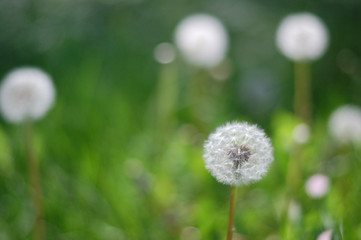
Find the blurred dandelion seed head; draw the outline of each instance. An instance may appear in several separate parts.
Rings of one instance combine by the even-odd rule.
[[[273,160],[273,148],[269,139],[264,132],[255,125],[251,125],[245,122],[242,123],[234,122],[232,123],[228,123],[216,129],[216,131],[210,135],[204,146],[205,151],[203,156],[205,161],[206,168],[219,182],[230,185],[239,185],[248,184],[259,180],[267,173],[269,166]]]
[[[309,140],[310,136],[310,128],[307,124],[303,123],[299,124],[294,128],[293,134],[293,137],[294,141],[301,144],[305,143]]]
[[[322,56],[326,49],[328,45],[328,34],[327,29],[321,19],[314,15],[310,13],[299,13],[290,15],[283,19],[277,31],[276,38],[276,43],[280,51],[288,58],[294,61],[316,60]]]
[[[288,212],[288,216],[290,220],[294,221],[294,222],[298,220],[302,217],[302,208],[300,204],[296,201],[295,200],[291,200],[289,204]]]
[[[332,235],[333,231],[332,229],[327,229],[329,230],[326,230],[320,234],[317,238],[317,240],[330,240],[332,239]]]
[[[54,102],[55,94],[55,90],[50,76],[38,68],[28,67],[22,67],[14,70],[7,74],[2,82],[0,89],[0,109],[3,116],[8,122],[19,123],[28,120],[37,120],[44,116]]]
[[[171,63],[175,58],[175,51],[173,45],[169,43],[164,42],[157,45],[154,51],[154,57],[159,63],[164,64]]]
[[[330,179],[326,176],[321,174],[316,174],[312,176],[307,180],[305,187],[307,195],[312,198],[320,198],[326,195],[329,190],[330,185],[329,180]]]
[[[337,141],[344,144],[351,143],[361,143],[361,108],[357,106],[350,105],[346,105],[340,107],[333,112],[330,117],[328,124],[329,130],[333,138]]]
[[[175,41],[176,45],[185,59],[192,64],[199,67],[211,68],[219,64],[224,58],[228,48],[228,38],[226,30],[220,21],[216,18],[207,14],[196,14],[187,17],[180,22],[176,28],[175,33]]]

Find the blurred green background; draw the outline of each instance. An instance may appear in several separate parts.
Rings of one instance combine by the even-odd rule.
[[[48,239],[225,239],[227,225],[230,188],[219,183],[205,170],[202,157],[204,139],[218,126],[228,121],[245,120],[260,125],[271,138],[275,148],[275,161],[266,177],[257,184],[239,187],[235,215],[236,239],[314,239],[326,229],[334,229],[334,239],[361,239],[361,191],[360,146],[339,146],[330,136],[327,126],[328,117],[337,107],[346,104],[361,105],[361,2],[354,0],[303,1],[257,0],[194,1],[96,0],[0,0],[0,72],[1,78],[13,68],[26,65],[41,67],[52,76],[57,90],[56,102],[45,118],[35,124],[35,145],[41,173],[47,233]],[[307,196],[302,185],[294,197],[299,214],[295,220],[283,217],[287,204],[287,175],[288,163],[294,149],[293,129],[300,122],[293,116],[293,63],[280,54],[275,45],[275,33],[282,18],[291,13],[309,11],[320,17],[328,27],[330,43],[326,54],[312,65],[313,120],[311,138],[303,147],[300,157],[302,161],[301,177],[304,183],[309,176],[320,172],[329,176],[332,187],[325,197],[315,200]],[[174,29],[180,20],[190,14],[199,12],[208,13],[220,19],[227,29],[230,39],[228,55],[229,78],[217,81],[209,71],[199,70],[186,64],[178,53],[172,63],[162,65],[154,59],[154,49],[160,42],[173,42]],[[0,240],[31,239],[34,220],[28,185],[22,127],[10,124],[0,119]],[[198,93],[199,102],[189,102],[187,95],[195,78],[202,79],[206,91]],[[171,80],[171,89],[167,84]]]

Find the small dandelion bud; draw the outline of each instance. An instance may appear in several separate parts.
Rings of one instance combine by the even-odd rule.
[[[330,117],[328,124],[329,130],[333,138],[337,141],[344,144],[351,143],[361,143],[361,108],[357,106],[350,105],[346,105],[340,107],[333,112]]]
[[[49,109],[53,103],[55,95],[55,90],[53,84],[49,75],[39,69],[30,67],[22,67],[24,68],[19,68],[12,71],[5,76],[0,88],[0,110],[5,119],[10,122],[17,123],[23,122],[27,120],[35,120],[41,118]]]
[[[283,19],[277,31],[276,40],[277,45],[281,52],[288,58],[295,61],[315,60],[322,56],[326,49],[328,45],[328,33],[326,28],[322,21],[316,16],[312,14],[308,13],[300,13],[296,14],[290,15]]]
[[[228,37],[225,29],[221,22],[216,18],[207,14],[196,14],[187,17],[180,22],[175,31],[175,42],[184,58],[190,63],[199,67],[211,68],[219,64],[224,59],[228,46]]]
[[[219,182],[233,186],[244,185],[260,180],[267,172],[270,164],[273,160],[273,148],[269,139],[264,132],[255,125],[251,125],[245,122],[242,123],[234,122],[232,123],[228,123],[216,129],[216,131],[210,135],[204,146],[205,152],[203,157],[204,157],[206,168]]]

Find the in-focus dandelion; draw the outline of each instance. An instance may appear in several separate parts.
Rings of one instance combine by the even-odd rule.
[[[260,180],[267,172],[270,164],[273,162],[273,148],[269,139],[264,132],[255,125],[251,125],[244,122],[243,123],[233,122],[217,128],[215,132],[210,135],[204,146],[205,152],[204,157],[206,168],[221,183],[232,185],[239,185],[248,184],[252,182]]]

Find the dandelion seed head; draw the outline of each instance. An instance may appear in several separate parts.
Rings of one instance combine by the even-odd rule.
[[[14,70],[7,74],[3,80],[0,87],[0,110],[4,118],[9,122],[18,123],[28,120],[36,120],[42,117],[52,105],[55,97],[55,90],[52,82],[50,76],[38,68],[28,67],[22,67]]]
[[[328,124],[329,130],[333,138],[337,141],[344,144],[353,143],[361,143],[361,108],[357,106],[351,105],[344,105],[335,110],[331,115]]]
[[[175,53],[173,45],[169,43],[164,42],[157,45],[154,51],[154,57],[159,63],[164,64],[171,63],[175,58]]]
[[[332,239],[332,235],[333,231],[332,229],[327,229],[329,230],[326,230],[320,234],[317,238],[317,240],[330,240]]]
[[[310,128],[307,124],[303,123],[299,124],[294,128],[293,134],[293,137],[294,141],[301,144],[305,143],[309,140],[310,136]]]
[[[326,195],[329,190],[329,184],[330,186],[329,179],[327,176],[320,174],[316,174],[312,176],[307,180],[305,187],[307,195],[312,198],[320,198]]]
[[[242,123],[235,122],[231,123],[228,123],[216,129],[216,131],[210,135],[204,146],[204,153],[203,157],[205,162],[206,168],[219,182],[230,185],[245,185],[259,180],[267,173],[269,166],[273,160],[273,148],[269,139],[264,132],[255,125],[251,125],[245,122]]]
[[[328,45],[328,34],[327,29],[321,19],[314,15],[310,13],[299,13],[290,15],[283,19],[277,31],[276,38],[276,43],[280,51],[288,58],[295,61],[311,60],[315,60],[321,57],[325,51]]]
[[[300,204],[296,201],[295,200],[291,200],[289,204],[288,211],[288,215],[289,219],[295,222],[296,221],[300,219],[302,215],[302,208]]]
[[[185,59],[190,63],[198,67],[211,68],[219,64],[224,58],[228,48],[228,37],[225,29],[222,23],[216,18],[207,14],[196,14],[187,17],[180,22],[175,31],[175,41],[176,45]]]

